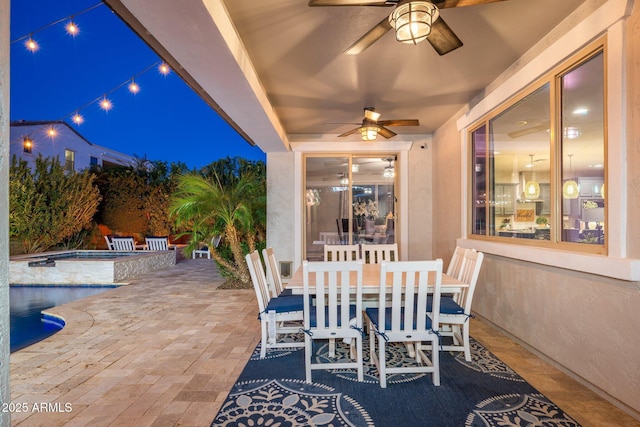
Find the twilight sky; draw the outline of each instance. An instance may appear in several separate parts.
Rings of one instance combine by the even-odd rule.
[[[184,162],[191,168],[201,167],[226,156],[239,156],[253,160],[265,160],[265,155],[258,147],[252,147],[232,129],[173,72],[165,76],[158,71],[157,65],[149,69],[151,65],[162,60],[143,42],[107,7],[96,0],[11,0],[11,120],[42,121],[65,120],[90,142],[128,154],[153,160]],[[80,32],[74,38],[66,32],[67,19],[47,28],[42,28],[54,22],[72,16]],[[108,113],[102,110],[98,102],[105,94],[114,106]],[[34,53],[24,46],[30,34],[40,48]],[[133,77],[141,90],[135,95],[129,92],[128,85]],[[72,117],[77,111],[85,120],[81,125],[73,124]],[[99,6],[77,16],[73,16],[95,5]]]

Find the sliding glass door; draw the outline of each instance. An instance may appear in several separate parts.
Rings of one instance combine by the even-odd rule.
[[[305,160],[305,212],[304,216],[305,232],[305,258],[311,260],[322,260],[324,244],[349,244],[368,243],[372,244],[395,243],[396,220],[395,216],[397,203],[395,188],[395,155],[379,156],[358,156],[344,155],[329,157],[308,155]]]

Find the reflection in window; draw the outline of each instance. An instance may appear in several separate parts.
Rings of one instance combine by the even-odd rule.
[[[545,245],[563,242],[604,246],[605,240],[605,178],[604,81],[604,56],[601,48],[583,57],[580,62],[549,75],[546,80],[516,101],[478,123],[470,133],[472,161],[471,228],[471,234],[538,241]]]
[[[65,170],[69,172],[73,172],[75,169],[75,152],[71,150],[65,149]]]
[[[395,156],[383,157],[327,157],[307,156],[305,160],[305,258],[311,260],[322,260],[324,244],[395,243],[395,208],[396,204],[394,177],[389,171],[394,168]]]

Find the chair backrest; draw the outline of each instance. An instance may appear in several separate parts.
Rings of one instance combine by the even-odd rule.
[[[393,243],[394,244],[362,244],[362,258],[366,264],[378,264],[384,261],[399,261],[397,244]]]
[[[461,247],[457,246],[453,254],[447,269],[446,273],[447,275],[455,278],[459,278],[460,271],[466,249]]]
[[[114,249],[112,241],[110,235],[107,235],[103,236],[106,242],[108,250],[112,250]]]
[[[269,247],[262,250],[263,258],[265,262],[266,268],[266,277],[272,296],[272,297],[276,297],[282,293],[284,289],[278,265],[277,259],[274,252],[273,248]]]
[[[468,315],[471,313],[472,300],[480,270],[483,261],[484,255],[482,252],[477,252],[473,249],[467,249],[464,255],[459,278],[461,282],[468,284],[468,288],[462,288],[462,291],[458,297],[459,305],[464,308],[464,313]]]
[[[324,244],[324,261],[355,261],[361,259],[359,245],[328,245]]]
[[[405,261],[391,262],[383,261],[381,265],[378,330],[390,334],[404,334],[408,331],[423,332],[427,331],[427,303],[428,295],[432,294],[433,310],[430,314],[431,322],[431,329],[435,331],[439,330],[439,318],[442,275],[442,259],[426,261]],[[392,286],[391,299],[387,300],[388,286]],[[390,306],[390,312],[384,309]],[[386,318],[388,314],[391,318]]]
[[[362,302],[363,264],[362,260],[347,262],[336,261],[332,262],[311,262],[304,260],[303,265],[303,279],[304,301],[310,301],[311,294],[315,295],[315,304],[304,304],[304,326],[308,331],[311,327],[311,318],[315,319],[314,329],[334,330],[341,329],[362,328]],[[350,310],[350,304],[355,304],[355,312]],[[355,325],[350,324],[352,318],[356,318]]]
[[[252,281],[258,302],[259,308],[259,312],[263,313],[268,305],[271,298],[268,287],[260,256],[257,250],[254,251],[246,255],[245,257]]]
[[[147,250],[156,251],[164,251],[169,250],[168,243],[168,237],[146,237],[145,239]]]
[[[115,236],[110,240],[112,240],[113,250],[122,251],[135,251],[135,241],[133,237],[125,237]]]

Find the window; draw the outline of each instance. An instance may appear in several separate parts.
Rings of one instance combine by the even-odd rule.
[[[65,149],[65,170],[69,172],[73,172],[75,169],[75,152],[71,150]]]
[[[32,153],[33,144],[33,140],[27,136],[26,135],[23,139],[23,152],[26,153]]]
[[[98,158],[93,156],[90,156],[90,166],[97,166],[98,164]]]
[[[603,253],[606,240],[605,165],[605,126],[604,55],[602,46],[598,46],[567,65],[558,68],[526,90],[513,100],[499,107],[470,129],[470,149],[472,170],[470,204],[470,235],[501,239],[507,242],[569,248],[591,252]]]

